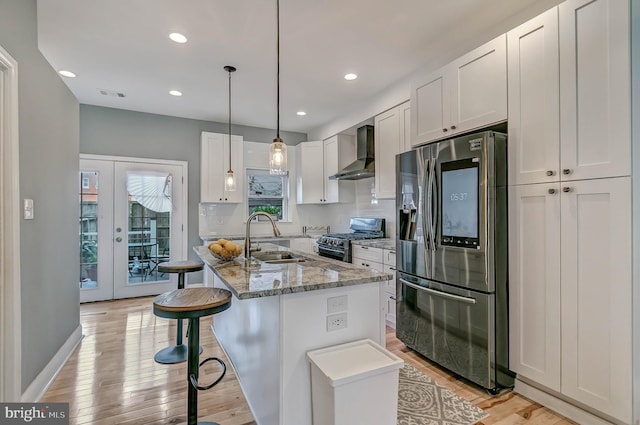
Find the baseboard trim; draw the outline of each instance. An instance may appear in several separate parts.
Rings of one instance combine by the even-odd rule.
[[[593,414],[579,407],[569,403],[555,396],[533,386],[517,378],[515,382],[514,392],[515,392],[552,410],[580,424],[601,425],[610,425],[613,423],[621,423],[617,421],[609,421]]]
[[[45,367],[37,376],[24,392],[21,398],[21,402],[38,402],[42,397],[46,391],[81,341],[83,337],[81,324],[72,333],[67,340]]]

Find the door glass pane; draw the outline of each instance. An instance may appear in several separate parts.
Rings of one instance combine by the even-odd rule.
[[[127,172],[128,210],[128,284],[139,284],[148,282],[167,281],[171,279],[169,275],[158,271],[157,267],[160,262],[170,261],[170,247],[172,200],[171,175],[147,171]]]
[[[80,174],[80,189],[79,193],[80,201],[79,226],[80,258],[80,289],[97,288],[98,254],[98,181],[99,177],[98,172],[92,171],[82,171]]]

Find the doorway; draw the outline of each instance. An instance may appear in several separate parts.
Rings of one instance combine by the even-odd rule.
[[[187,191],[183,177],[188,169],[185,161],[173,161],[81,155],[78,192],[80,203],[79,226],[80,260],[79,281],[80,301],[85,302],[153,295],[174,289],[177,285],[175,275],[163,274],[158,269],[158,263],[184,258],[187,240],[184,231],[186,227]]]

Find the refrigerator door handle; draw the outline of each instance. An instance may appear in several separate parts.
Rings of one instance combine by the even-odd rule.
[[[432,250],[436,251],[437,247],[435,235],[436,235],[437,217],[438,213],[437,194],[437,188],[435,178],[436,166],[436,162],[434,159],[431,164],[431,168],[429,172],[429,182],[430,204],[429,212],[430,220],[430,238],[432,245]]]
[[[429,288],[423,287],[412,283],[400,278],[401,283],[415,289],[420,290],[439,297],[453,300],[470,304],[476,304],[476,300],[474,298],[470,298],[456,295],[447,293]]]
[[[423,204],[422,219],[423,233],[425,249],[428,251],[430,250],[431,219],[428,213],[430,209],[431,196],[430,187],[427,183],[429,174],[429,169],[430,165],[429,160],[427,160],[424,167],[425,171],[423,181],[423,185],[422,187],[426,189],[427,193],[425,195],[423,190],[424,197]]]

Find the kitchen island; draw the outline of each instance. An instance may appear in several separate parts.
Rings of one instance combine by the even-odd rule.
[[[392,277],[390,275],[314,255],[291,251],[305,261],[280,264],[271,264],[253,260],[247,266],[243,257],[227,262],[218,261],[206,247],[194,247],[196,253],[214,273],[214,286],[228,289],[233,293],[232,307],[214,317],[213,331],[233,365],[246,398],[259,425],[311,425],[311,398],[310,367],[305,356],[307,351],[365,338],[369,338],[384,346],[384,320],[380,306],[381,284]],[[262,244],[262,250],[283,250],[278,245]],[[328,331],[329,327],[334,325],[334,319],[338,319],[338,329]]]

